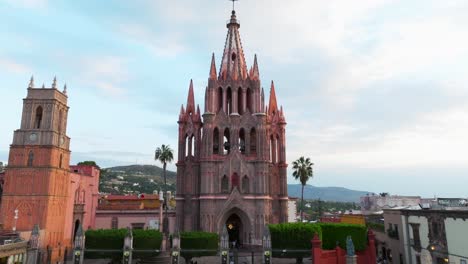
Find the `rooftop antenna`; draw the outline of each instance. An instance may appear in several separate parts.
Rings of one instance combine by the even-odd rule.
[[[235,8],[235,2],[240,0],[229,0],[227,1],[232,1],[233,5],[232,9],[234,12]]]

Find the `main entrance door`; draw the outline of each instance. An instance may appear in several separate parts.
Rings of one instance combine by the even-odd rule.
[[[241,239],[242,229],[242,223],[240,218],[237,214],[234,214],[230,215],[226,222],[226,227],[228,231],[229,237],[230,247],[235,246],[235,247],[239,247],[242,243]]]

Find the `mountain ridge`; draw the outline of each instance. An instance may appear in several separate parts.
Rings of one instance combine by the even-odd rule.
[[[304,199],[312,200],[319,199],[326,201],[349,202],[359,202],[361,196],[364,196],[369,192],[365,191],[359,191],[341,187],[319,187],[307,184],[304,188]],[[163,170],[159,166],[151,165],[129,165],[127,166],[117,166],[105,168],[104,171],[107,171],[107,177],[115,178],[119,172],[135,177],[144,178],[162,183],[162,174]],[[288,195],[291,197],[301,198],[301,184],[288,184]],[[176,172],[167,170],[167,182],[171,185],[175,185],[176,177]],[[146,184],[145,182],[139,181],[140,184]],[[112,175],[108,175],[110,171]]]

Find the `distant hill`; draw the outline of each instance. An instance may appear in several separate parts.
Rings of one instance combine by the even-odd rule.
[[[163,177],[163,171],[160,167],[152,165],[131,165],[125,166],[110,167],[103,170],[101,180],[101,191],[107,191],[116,190],[115,185],[119,191],[113,191],[121,193],[125,190],[132,192],[148,193],[153,191],[162,189]],[[351,202],[359,202],[359,198],[369,193],[365,191],[357,191],[348,189],[341,187],[317,187],[310,185],[306,185],[304,191],[304,199],[319,199],[326,201]],[[288,184],[288,195],[292,197],[296,197],[300,198],[301,194],[301,184]],[[167,170],[167,181],[169,186],[169,190],[175,190],[176,172]],[[124,180],[118,180],[123,178]]]
[[[114,167],[106,168],[109,172],[115,172],[113,173],[121,172],[124,174],[134,176],[147,177],[152,179],[159,180],[163,181],[163,169],[157,166],[151,165],[129,165],[127,166],[118,166]],[[176,177],[176,172],[171,171],[167,170],[166,175],[168,183],[175,183]]]
[[[369,192],[352,190],[341,187],[317,187],[310,185],[306,185],[304,188],[304,199],[319,199],[329,201],[352,202],[359,202],[361,196],[365,196]],[[301,184],[288,184],[288,196],[301,198]]]
[[[116,194],[145,193],[152,193],[155,191],[160,191],[164,189],[163,169],[157,166],[151,165],[131,165],[127,166],[121,166],[105,168],[101,170],[101,174],[99,188],[101,192]],[[176,173],[172,171],[166,171],[167,181],[167,190],[171,191],[175,191]]]

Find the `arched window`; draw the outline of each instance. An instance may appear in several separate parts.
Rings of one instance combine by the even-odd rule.
[[[223,91],[222,87],[219,87],[218,90],[218,111],[220,111],[223,107]]]
[[[242,192],[245,193],[249,193],[250,190],[249,179],[247,176],[248,175],[245,175],[242,180]]]
[[[34,159],[34,155],[33,151],[30,151],[28,155],[28,157],[27,166],[32,167],[33,165]]]
[[[281,159],[280,158],[280,152],[281,154],[280,145],[280,139],[278,133],[276,136],[275,144],[276,154],[275,152],[276,162],[278,162],[279,163]]]
[[[35,128],[37,129],[41,128],[42,119],[43,115],[43,110],[41,106],[38,106],[36,110],[35,120],[34,127]]]
[[[247,90],[247,101],[246,99],[247,104],[246,108],[248,109],[251,114],[253,112],[253,108],[252,91],[249,87]]]
[[[185,155],[183,156],[187,157],[189,154],[189,139],[188,135],[185,135],[184,142],[184,150],[185,154],[184,152]]]
[[[217,127],[215,127],[213,134],[213,153],[215,154],[219,154],[219,148],[220,150],[219,141],[220,137],[219,136],[219,131]]]
[[[245,154],[245,148],[246,150],[245,143],[245,133],[243,128],[241,128],[239,132],[239,139],[238,143],[239,149],[242,154]]]
[[[190,154],[191,156],[195,156],[195,138],[193,134],[190,138]]]
[[[252,155],[256,155],[256,132],[255,128],[252,128],[250,132],[250,154]]]
[[[231,108],[233,107],[232,104],[232,91],[230,87],[229,87],[227,91],[227,114],[231,114],[233,109]]]
[[[228,179],[226,175],[224,175],[221,181],[221,192],[223,193],[227,193],[229,189],[229,184]]]
[[[63,156],[63,154],[60,154],[59,163],[59,168],[62,168]]]
[[[239,175],[236,173],[234,173],[231,177],[231,184],[232,188],[237,187],[239,188],[239,180],[240,182]]]
[[[238,112],[241,116],[244,112],[243,105],[242,103],[243,101],[243,96],[242,89],[240,86],[238,89],[238,93],[237,93],[238,95],[237,100],[238,104],[237,105]]]
[[[226,155],[230,153],[230,146],[231,148],[230,139],[230,132],[228,128],[227,127],[224,131],[223,144],[224,149],[224,153],[222,154]]]

